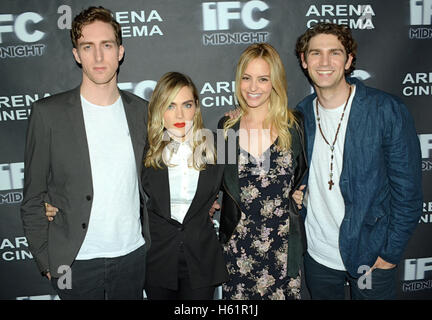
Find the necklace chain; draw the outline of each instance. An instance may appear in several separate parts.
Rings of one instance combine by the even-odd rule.
[[[349,87],[349,93],[343,109],[343,111],[339,122],[333,142],[330,146],[330,144],[326,138],[322,130],[320,123],[320,119],[318,105],[318,96],[316,99],[316,108],[317,120],[320,133],[327,145],[329,145],[331,153],[330,162],[330,171],[328,185],[329,183],[329,190],[331,190],[333,185],[334,185],[333,178],[333,168],[334,152],[335,144],[337,140],[338,135],[344,116],[352,90],[351,85]]]

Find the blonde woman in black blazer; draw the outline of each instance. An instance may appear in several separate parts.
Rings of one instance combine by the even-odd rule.
[[[148,197],[147,205],[152,245],[147,255],[145,291],[149,299],[212,299],[216,287],[228,279],[228,275],[221,247],[208,212],[218,195],[223,176],[223,165],[216,164],[216,152],[214,148],[214,137],[212,132],[203,128],[203,124],[196,87],[188,76],[175,72],[169,72],[160,79],[153,93],[149,106],[148,137],[149,143],[145,158],[142,178],[143,188]]]

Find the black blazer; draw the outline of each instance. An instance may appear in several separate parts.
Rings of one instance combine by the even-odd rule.
[[[40,270],[44,271],[49,269],[52,276],[57,277],[62,276],[57,272],[59,266],[72,264],[82,244],[86,234],[92,205],[93,189],[89,153],[80,97],[80,86],[75,89],[39,100],[33,104],[28,126],[24,160],[25,168],[23,199],[21,206],[21,213],[25,234],[29,243],[29,248]],[[147,102],[129,92],[120,91],[130,133],[136,162],[138,178],[140,178],[143,154],[147,135],[146,125],[147,113]],[[44,202],[48,202],[58,208],[60,212],[52,222],[48,222],[45,213]],[[147,249],[150,245],[147,212],[144,206],[142,221]]]
[[[212,222],[209,216],[209,211],[219,192],[223,176],[224,165],[214,164],[216,165],[207,165],[205,170],[200,171],[196,193],[182,224],[171,218],[170,205],[170,194],[168,172],[166,166],[162,169],[144,168],[142,178],[143,188],[149,198],[147,204],[152,245],[147,255],[146,272],[146,284],[170,289],[177,290],[178,274],[177,266],[179,258],[180,247],[182,245],[189,272],[192,288],[206,287],[220,284],[228,280],[228,275],[222,249]]]
[[[293,157],[296,161],[296,166],[294,176],[294,183],[288,200],[290,220],[290,227],[288,243],[288,275],[291,277],[296,277],[300,268],[301,259],[303,254],[306,250],[306,239],[304,226],[304,222],[292,197],[292,193],[299,187],[307,171],[307,167],[304,135],[303,116],[300,112],[294,111],[294,114],[298,122],[298,126],[290,129],[292,140],[292,145]],[[223,194],[219,235],[221,243],[227,243],[231,237],[241,217],[240,200],[239,192],[240,193],[238,173],[238,164],[239,144],[238,133],[240,122],[239,120],[232,128],[233,130],[232,135],[228,134],[228,139],[225,140],[225,168],[223,184]],[[225,122],[230,118],[224,117],[218,122],[218,129],[222,130]],[[235,150],[235,158],[230,154]],[[235,142],[235,148],[232,148],[232,142]]]

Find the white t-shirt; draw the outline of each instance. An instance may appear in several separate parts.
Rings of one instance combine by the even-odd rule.
[[[312,258],[321,264],[333,269],[340,270],[345,270],[339,249],[339,229],[345,214],[345,206],[339,185],[340,176],[342,171],[344,146],[346,130],[353,98],[355,94],[355,86],[351,93],[345,113],[338,135],[335,145],[333,164],[333,180],[334,184],[329,191],[331,147],[324,141],[318,126],[315,104],[316,98],[313,102],[316,125],[316,132],[315,136],[311,163],[309,171],[308,190],[305,196],[305,207],[307,207],[307,213],[305,224],[308,248],[308,252]],[[332,145],[336,132],[344,108],[344,104],[334,109],[326,109],[319,105],[320,124],[327,141]]]
[[[106,258],[123,256],[135,250],[145,243],[141,233],[140,210],[140,203],[137,172],[134,153],[126,117],[121,97],[112,105],[104,106],[95,105],[87,101],[81,96],[81,101],[89,150],[93,187],[93,200],[87,232],[83,243],[78,253],[77,260],[84,260],[96,258]]]
[[[169,159],[169,163],[176,166],[168,166],[170,197],[170,202],[171,218],[176,220],[181,223],[182,223],[196,193],[199,175],[199,171],[195,169],[192,165],[188,166],[188,161],[192,154],[192,149],[189,143],[186,141],[179,144],[177,151],[173,153]],[[167,148],[164,152],[170,152]]]

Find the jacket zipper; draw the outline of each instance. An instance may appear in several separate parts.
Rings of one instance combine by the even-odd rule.
[[[228,188],[226,186],[225,182],[223,182],[224,188],[226,192],[232,199],[234,201],[238,208],[238,209],[242,210],[241,209],[235,198],[234,198],[228,190]]]

